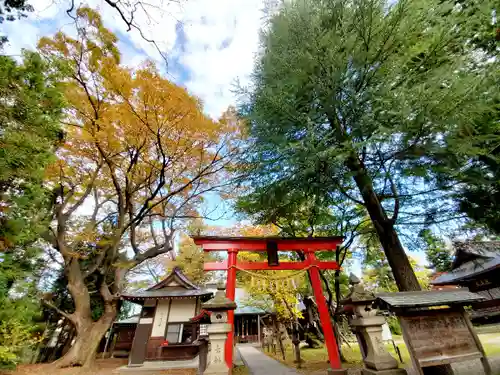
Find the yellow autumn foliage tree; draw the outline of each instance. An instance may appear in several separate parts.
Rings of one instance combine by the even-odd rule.
[[[249,297],[243,303],[249,306],[259,308],[265,311],[271,311],[276,312],[278,319],[284,323],[289,323],[302,316],[298,307],[298,289],[306,283],[307,276],[307,272],[287,271],[254,271],[250,272],[238,271],[237,278],[239,285],[245,288]],[[274,225],[252,225],[240,223],[228,228],[205,228],[205,231],[211,234],[239,237],[271,237],[279,235],[280,229]],[[238,261],[245,262],[267,261],[267,256],[266,252],[260,252],[240,251],[238,254]]]
[[[174,260],[166,260],[166,264],[167,273],[171,271],[174,267],[179,267],[186,276],[194,283],[198,285],[202,285],[206,282],[210,280],[212,276],[212,272],[204,272],[204,263],[216,261],[219,259],[212,253],[204,252],[202,248],[196,245],[190,237],[182,233],[178,247],[178,254],[176,255]]]
[[[241,127],[232,109],[216,121],[203,114],[201,102],[186,91],[163,77],[153,62],[147,61],[139,69],[131,69],[121,65],[116,36],[104,27],[98,13],[88,7],[77,10],[76,38],[60,32],[51,38],[42,38],[39,43],[39,51],[61,77],[60,85],[68,105],[65,121],[65,144],[58,153],[58,161],[47,170],[47,183],[54,191],[54,222],[46,237],[61,256],[74,306],[74,312],[57,311],[73,323],[77,333],[75,342],[66,355],[56,362],[57,366],[92,365],[96,349],[102,337],[116,316],[119,296],[124,287],[128,270],[173,249],[174,235],[184,220],[199,217],[204,195],[208,192],[230,192],[231,179],[242,138]],[[89,277],[95,281],[104,306],[104,312],[96,322],[91,319],[90,293],[85,282]],[[47,305],[57,309],[49,300]]]

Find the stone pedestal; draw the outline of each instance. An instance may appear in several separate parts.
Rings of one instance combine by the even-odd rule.
[[[385,347],[382,337],[383,326],[386,322],[384,317],[377,315],[378,311],[373,305],[375,298],[373,294],[365,290],[357,277],[351,274],[350,281],[352,287],[351,292],[347,299],[343,300],[344,309],[350,313],[349,323],[351,328],[356,335],[362,354],[365,367],[362,371],[362,375],[407,375],[406,369],[399,369],[397,360],[392,357]]]
[[[351,319],[350,324],[355,329],[358,334],[358,339],[363,341],[359,345],[366,348],[366,355],[364,359],[364,363],[368,369],[379,370],[397,369],[398,365],[397,361],[390,354],[385,347],[382,338],[382,326],[385,322],[385,318],[381,316],[373,316],[365,318],[359,317]]]
[[[208,365],[204,373],[204,374],[217,375],[226,375],[229,373],[229,369],[225,361],[225,344],[228,332],[231,332],[231,325],[226,323],[213,323],[208,326],[207,330],[211,344],[211,351],[209,357]]]
[[[229,349],[226,344],[228,333],[232,331],[232,325],[228,323],[228,311],[236,309],[236,303],[225,296],[224,289],[224,285],[219,285],[214,298],[202,304],[202,308],[210,312],[210,316],[211,324],[207,327],[207,331],[211,345],[211,351],[209,356],[208,365],[204,374],[217,375],[228,375],[232,369],[232,360],[233,356],[226,356],[226,350],[235,350],[232,346]]]

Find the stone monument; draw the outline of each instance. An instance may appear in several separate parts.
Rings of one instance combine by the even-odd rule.
[[[236,309],[236,303],[225,296],[225,285],[219,284],[214,298],[201,305],[202,309],[210,312],[211,325],[208,325],[207,331],[211,345],[211,352],[207,367],[204,374],[217,375],[225,375],[229,374],[231,369],[227,365],[225,359],[225,345],[228,333],[232,331],[231,325],[227,323],[227,311]]]
[[[344,311],[350,316],[349,321],[349,325],[357,337],[361,350],[365,367],[362,371],[362,375],[406,375],[407,373],[405,369],[398,368],[398,362],[387,350],[382,339],[383,326],[386,322],[385,317],[377,315],[378,309],[374,308],[373,304],[376,298],[373,293],[366,291],[356,276],[351,274],[350,279],[351,291],[348,297],[341,302],[344,307]]]

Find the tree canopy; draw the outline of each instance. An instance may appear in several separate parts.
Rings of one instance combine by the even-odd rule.
[[[0,316],[0,367],[10,367],[20,360],[21,349],[36,342],[35,334],[41,329],[37,321],[40,317],[40,307],[37,295],[37,284],[41,277],[44,263],[39,238],[50,221],[50,191],[43,186],[45,169],[55,158],[55,149],[62,140],[63,134],[59,123],[64,105],[63,97],[55,85],[56,76],[46,73],[48,66],[38,54],[25,51],[20,63],[9,57],[0,56],[0,265],[0,304],[2,308]]]
[[[458,205],[453,196],[455,180],[445,179],[439,172],[450,168],[448,156],[474,120],[490,112],[489,102],[494,64],[487,63],[487,57],[476,53],[476,47],[466,43],[466,28],[454,27],[465,20],[465,14],[450,1],[391,1],[295,1],[284,3],[280,10],[270,18],[268,28],[263,34],[261,48],[249,88],[242,91],[240,111],[247,120],[254,151],[251,160],[251,192],[242,200],[250,213],[265,212],[259,202],[293,202],[293,196],[303,195],[315,200],[326,201],[334,196],[359,206],[358,217],[369,216],[401,291],[420,288],[398,235],[406,227],[426,227],[457,218]]]
[[[217,122],[203,114],[200,101],[163,77],[152,62],[145,62],[140,68],[133,70],[121,66],[116,36],[103,26],[99,14],[87,7],[77,10],[77,38],[59,32],[52,38],[41,38],[38,50],[50,64],[52,69],[62,75],[59,85],[68,104],[65,120],[66,142],[59,148],[57,161],[48,169],[47,178],[54,191],[53,223],[46,237],[62,258],[69,290],[74,303],[74,312],[58,311],[76,325],[77,341],[57,365],[91,365],[96,345],[117,314],[117,296],[124,286],[127,270],[159,255],[172,251],[175,233],[184,220],[200,217],[199,208],[206,192],[223,191],[231,185],[230,177],[241,136],[239,123],[230,110]],[[94,283],[104,303],[104,313],[97,321],[93,321],[89,289],[85,282],[94,277]]]
[[[447,272],[451,271],[452,267],[452,254],[449,247],[445,243],[442,239],[432,234],[430,230],[426,229],[421,232],[420,236],[423,240],[426,246],[425,251],[427,260],[430,264],[430,267],[437,272]]]

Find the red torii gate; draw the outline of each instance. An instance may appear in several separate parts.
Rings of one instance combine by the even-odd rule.
[[[227,271],[226,297],[234,301],[235,297],[236,277],[236,270],[299,270],[308,269],[324,335],[330,363],[332,370],[341,370],[341,364],[337,344],[334,334],[329,312],[323,292],[320,277],[319,270],[337,270],[340,266],[334,261],[321,261],[316,258],[315,251],[333,251],[344,241],[342,237],[287,238],[277,237],[231,237],[209,236],[194,236],[193,239],[196,245],[201,245],[204,251],[227,251],[228,255],[227,260],[222,262],[209,262],[204,265],[204,271]],[[237,251],[267,251],[268,257],[268,262],[237,262]],[[277,251],[303,251],[306,260],[297,262],[285,261],[279,262]],[[228,335],[226,342],[225,360],[229,368],[232,368],[233,358],[233,329]],[[228,323],[234,326],[234,311],[228,311]]]

